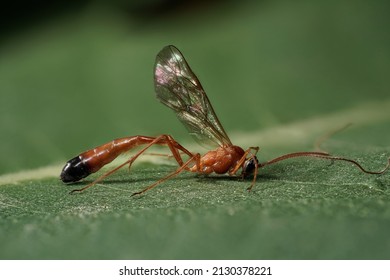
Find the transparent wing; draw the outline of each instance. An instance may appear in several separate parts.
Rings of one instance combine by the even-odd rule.
[[[185,59],[178,49],[173,46],[167,46],[158,53],[156,58],[154,79],[157,98],[165,105],[174,110],[178,118],[184,125],[197,142],[203,145],[220,146],[231,145],[231,142],[219,121],[206,94],[197,78],[190,68]]]

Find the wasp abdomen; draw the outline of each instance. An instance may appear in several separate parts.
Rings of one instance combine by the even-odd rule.
[[[77,156],[68,161],[64,167],[61,173],[60,177],[63,182],[66,183],[76,182],[86,177],[91,174],[91,170],[90,169],[86,163],[81,157],[82,156]]]

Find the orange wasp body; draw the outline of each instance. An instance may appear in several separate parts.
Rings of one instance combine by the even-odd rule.
[[[156,59],[154,77],[156,96],[162,103],[170,108],[176,113],[178,118],[185,126],[193,137],[199,142],[214,148],[202,156],[197,153],[190,152],[169,135],[161,135],[157,137],[141,136],[135,136],[120,138],[85,152],[68,161],[61,172],[61,180],[66,183],[76,182],[96,172],[122,154],[142,145],[142,149],[125,162],[104,174],[93,182],[80,189],[73,190],[72,192],[80,192],[92,186],[126,165],[131,166],[133,162],[149,148],[154,145],[167,146],[180,167],[172,173],[133,195],[141,194],[185,170],[196,173],[207,174],[213,173],[235,175],[241,168],[241,176],[246,177],[253,174],[253,182],[247,190],[251,190],[256,180],[258,168],[291,158],[298,157],[314,157],[349,162],[358,167],[362,172],[370,174],[381,174],[389,168],[390,158],[385,168],[381,171],[367,171],[360,164],[353,160],[341,157],[333,156],[325,152],[298,152],[284,155],[263,163],[259,163],[256,156],[259,147],[251,147],[245,150],[238,146],[233,145],[218,119],[208,98],[199,81],[178,49],[173,46],[167,46],[160,51]],[[182,159],[183,154],[187,156],[186,160]]]

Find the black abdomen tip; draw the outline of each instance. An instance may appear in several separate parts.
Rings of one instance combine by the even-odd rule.
[[[80,156],[78,156],[68,161],[62,170],[60,177],[63,182],[66,183],[76,182],[86,177],[91,174],[90,170],[87,165],[82,159]]]

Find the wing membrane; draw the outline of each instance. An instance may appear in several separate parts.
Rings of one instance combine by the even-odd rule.
[[[173,110],[177,116],[197,142],[203,145],[220,146],[231,145],[231,142],[219,121],[208,98],[199,81],[178,49],[173,46],[167,46],[160,51],[156,57],[154,81],[157,98],[164,104]]]

